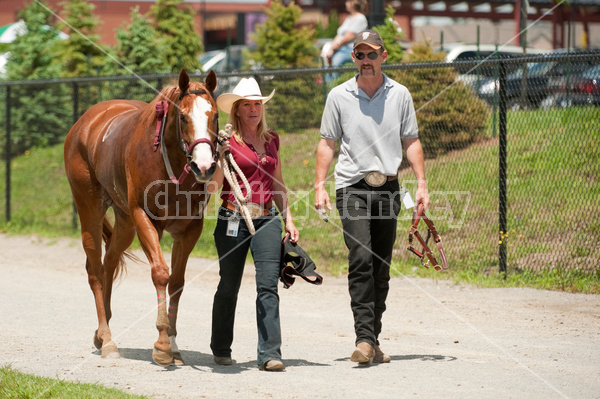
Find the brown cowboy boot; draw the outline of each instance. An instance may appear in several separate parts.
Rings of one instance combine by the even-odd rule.
[[[281,360],[272,359],[263,364],[263,365],[260,370],[267,371],[282,371],[286,368],[285,367]]]
[[[214,356],[214,360],[215,364],[220,365],[232,365],[233,362],[231,357],[222,357]]]
[[[373,346],[366,342],[359,342],[356,347],[356,348],[352,354],[350,360],[354,362],[358,362],[360,366],[361,365],[370,365],[373,361],[375,353]]]
[[[377,363],[388,363],[391,361],[391,357],[387,354],[383,353],[379,346],[374,346],[375,355],[372,362]]]

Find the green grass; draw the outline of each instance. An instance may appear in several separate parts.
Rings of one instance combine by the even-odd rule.
[[[22,373],[13,369],[9,366],[4,366],[0,368],[0,397],[6,399],[53,398],[70,399],[68,398],[78,399],[83,397],[92,399],[95,398],[101,399],[108,398],[145,398],[144,396],[130,395],[116,389],[107,388],[98,384],[80,383],[67,382],[63,380],[39,377]]]
[[[596,108],[576,108],[556,111],[508,112],[508,232],[500,232],[498,226],[498,137],[492,137],[490,124],[488,139],[463,150],[456,151],[425,162],[432,203],[429,213],[442,237],[451,268],[450,272],[442,274],[422,268],[417,258],[406,251],[406,240],[412,212],[404,210],[400,216],[392,270],[397,275],[413,275],[452,279],[484,286],[524,286],[571,291],[600,293],[600,255],[597,244],[600,240],[600,200],[600,111]],[[0,231],[16,234],[35,234],[48,237],[66,236],[78,237],[80,233],[72,228],[72,209],[70,193],[63,168],[62,145],[50,148],[36,149],[12,161],[12,221],[5,224],[4,206],[0,211]],[[289,189],[291,208],[301,233],[301,244],[316,262],[319,271],[335,275],[344,273],[347,266],[347,256],[337,211],[330,212],[330,223],[322,222],[312,207],[316,147],[319,140],[318,129],[281,135],[284,178]],[[192,256],[217,258],[212,235],[215,225],[215,218],[207,218],[204,231]],[[508,275],[505,280],[498,272],[498,244],[500,239],[507,245]],[[400,173],[401,182],[414,193],[413,172],[409,168]],[[206,212],[215,216],[218,202],[213,196]],[[162,248],[169,250],[173,242],[168,234],[163,237]],[[0,203],[4,204],[4,178],[0,183]],[[331,183],[330,195],[333,201],[336,195]],[[5,176],[4,165],[0,165],[0,176]]]

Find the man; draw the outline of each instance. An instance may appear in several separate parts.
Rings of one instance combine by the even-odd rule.
[[[356,76],[331,90],[328,96],[321,123],[321,139],[318,146],[315,187],[315,207],[322,213],[332,209],[325,186],[325,182],[335,151],[335,141],[340,141],[339,157],[335,169],[336,205],[342,221],[345,243],[349,250],[349,271],[348,278],[356,339],[356,347],[350,358],[361,365],[390,362],[391,358],[380,350],[378,338],[382,327],[381,321],[389,288],[389,270],[396,233],[397,218],[400,210],[400,188],[397,175],[402,158],[402,147],[417,179],[416,204],[422,203],[427,208],[430,202],[425,176],[422,147],[418,138],[418,130],[412,98],[406,87],[388,78],[380,69],[387,56],[383,41],[379,34],[370,29],[358,34],[353,43],[352,58],[359,72]]]

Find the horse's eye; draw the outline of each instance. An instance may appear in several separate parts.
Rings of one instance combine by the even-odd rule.
[[[186,116],[182,114],[178,117],[180,117],[180,121],[183,123],[187,122]]]

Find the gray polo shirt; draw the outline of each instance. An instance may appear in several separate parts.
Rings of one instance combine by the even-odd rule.
[[[363,90],[357,87],[356,76],[331,90],[327,98],[320,129],[322,139],[340,140],[340,151],[335,170],[335,184],[337,189],[351,185],[364,178],[369,171],[378,171],[388,176],[397,174],[402,158],[402,139],[418,138],[418,127],[412,97],[406,87],[390,79],[384,73],[384,82],[373,97],[369,98]]]

